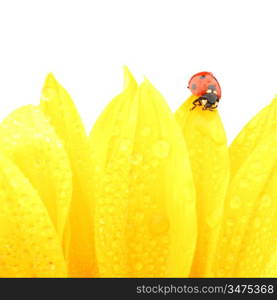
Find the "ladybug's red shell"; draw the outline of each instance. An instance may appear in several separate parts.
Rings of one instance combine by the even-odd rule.
[[[221,89],[219,84],[217,80],[213,75],[212,73],[208,72],[199,72],[191,77],[188,87],[192,93],[193,94],[197,96],[201,96],[205,94],[209,88],[210,90],[211,86],[216,92],[219,100],[221,97]]]

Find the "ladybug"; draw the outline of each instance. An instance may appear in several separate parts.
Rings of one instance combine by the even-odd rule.
[[[191,77],[188,86],[193,95],[200,96],[191,104],[195,105],[190,109],[193,110],[198,106],[202,106],[202,110],[207,110],[214,111],[218,107],[218,103],[221,97],[221,89],[219,84],[217,80],[212,73],[208,72],[199,72]]]

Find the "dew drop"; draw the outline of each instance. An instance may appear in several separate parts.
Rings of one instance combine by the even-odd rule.
[[[226,225],[228,228],[232,228],[234,224],[232,220],[228,220],[227,218]]]
[[[151,202],[151,197],[147,195],[145,196],[144,196],[143,200],[146,205],[149,205]]]
[[[49,266],[50,270],[55,271],[56,267],[53,262],[49,262]]]
[[[142,160],[143,160],[143,156],[141,154],[137,153],[136,152],[133,156],[132,160],[132,164],[134,165],[138,165],[141,164]]]
[[[134,220],[139,223],[143,221],[145,216],[143,212],[142,211],[138,211],[134,216]]]
[[[96,165],[95,168],[95,173],[100,173],[101,171],[101,167],[98,165]]]
[[[114,127],[113,131],[112,132],[112,136],[118,136],[120,133],[120,127]]]
[[[154,271],[155,267],[154,269],[154,265],[149,265],[148,268],[150,272]]]
[[[107,184],[104,188],[104,189],[106,193],[111,193],[113,189],[112,190],[112,185],[111,184]]]
[[[99,219],[99,224],[104,225],[105,224],[105,220],[102,218]]]
[[[135,267],[136,271],[141,271],[143,267],[142,263],[138,262],[139,263],[136,263]]]
[[[168,156],[170,148],[170,146],[168,142],[160,140],[153,145],[152,150],[154,155],[159,158],[166,158]]]
[[[239,183],[240,190],[241,189],[246,189],[248,186],[248,182],[245,180],[241,180]]]
[[[119,264],[117,263],[118,264],[114,264],[113,267],[115,272],[118,273],[119,273],[121,269]]]
[[[158,167],[159,163],[160,162],[156,159],[151,161],[151,166],[154,168]]]
[[[235,236],[237,237],[234,237],[232,241],[235,247],[239,247],[239,246],[241,242],[241,238],[239,236]]]
[[[125,152],[129,150],[130,149],[132,144],[130,140],[126,139],[125,139],[121,140],[121,141],[119,145],[119,149],[121,152]]]
[[[169,221],[167,217],[162,214],[157,214],[152,216],[149,224],[150,230],[153,234],[159,234],[166,233],[169,229]]]
[[[271,196],[267,194],[263,194],[265,195],[262,195],[261,200],[262,205],[265,207],[269,207],[271,204],[271,200],[272,202]]]
[[[144,127],[141,131],[141,136],[146,137],[146,136],[150,136],[151,134],[151,128],[147,127]]]
[[[240,207],[240,203],[241,201],[239,196],[237,195],[236,195],[232,197],[230,203],[230,207],[234,209],[238,208]]]
[[[51,88],[45,88],[43,89],[44,97],[44,101],[50,101],[51,99],[56,97],[56,93],[55,90],[54,90]]]
[[[245,224],[243,225],[247,224],[248,220],[247,216],[242,216],[240,220],[242,224]]]
[[[258,218],[257,217],[254,221],[254,226],[257,230],[261,225],[261,220]]]
[[[221,218],[221,210],[216,210],[218,211],[215,211],[211,214],[210,215],[207,219],[207,222],[208,226],[212,228],[217,226],[218,225]]]
[[[111,214],[113,214],[115,210],[116,209],[112,206],[111,206],[107,208],[108,212]]]

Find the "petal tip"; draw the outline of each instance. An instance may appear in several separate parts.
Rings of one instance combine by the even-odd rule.
[[[51,72],[49,72],[46,77],[43,88],[50,87],[52,87],[58,84],[58,83],[53,73]]]
[[[125,65],[123,66],[124,80],[124,89],[125,89],[131,86],[132,87],[136,88],[137,87],[137,83],[134,77],[129,68]]]
[[[155,90],[155,87],[154,86],[149,79],[145,76],[143,76],[143,81],[141,85],[142,87]]]
[[[46,80],[52,80],[56,81],[56,79],[53,72],[49,72],[46,77]]]

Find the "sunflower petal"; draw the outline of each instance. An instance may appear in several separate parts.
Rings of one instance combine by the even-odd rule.
[[[277,124],[276,120],[277,110],[277,97],[272,100],[272,102],[264,108],[251,120],[248,123],[241,131],[238,135],[234,140],[230,146],[231,177],[233,177],[247,158],[248,156],[253,150],[261,141],[263,137],[277,130]]]
[[[215,260],[215,275],[221,277],[260,277],[264,272],[264,267],[269,262],[271,254],[276,250],[277,222],[276,220],[277,206],[277,154],[276,150],[277,146],[277,137],[276,133],[272,133],[261,140],[261,141],[248,156],[240,167],[231,181],[226,200],[224,219],[219,243]]]
[[[266,278],[277,278],[277,247],[276,245],[275,249],[266,265],[264,270],[261,274],[261,277]]]
[[[194,251],[196,236],[195,201],[195,192],[186,147],[181,133],[175,121],[173,116],[159,92],[146,80],[137,90],[133,79],[129,73],[129,83],[123,92],[112,101],[97,121],[91,133],[91,141],[94,151],[95,169],[94,178],[97,183],[96,194],[95,226],[96,230],[96,246],[100,275],[106,277],[155,277],[188,276]]]
[[[87,136],[79,114],[70,96],[67,92],[57,81],[52,74],[48,74],[42,92],[40,107],[48,118],[55,129],[64,146],[69,157],[73,175],[73,194],[68,223],[66,229],[65,241],[66,255],[69,265],[69,274],[73,277],[93,277],[97,275],[97,268],[95,258],[93,220],[93,207],[91,173],[92,168],[91,165],[90,151]]]
[[[192,277],[212,277],[211,268],[211,264],[218,238],[221,220],[223,215],[223,209],[229,177],[229,159],[226,135],[218,112],[204,111],[200,108],[191,111],[192,103],[197,97],[192,96],[176,111],[176,118],[181,128],[188,147],[189,153],[197,195],[198,229],[198,237],[197,246],[191,273]]]
[[[62,238],[71,198],[71,173],[67,156],[60,141],[42,112],[35,106],[29,105],[18,109],[11,113],[0,125],[0,146],[2,151],[16,164],[37,190],[48,210],[50,216],[60,237]]]
[[[0,200],[0,277],[64,277],[67,275],[65,262],[59,238],[58,237],[44,205],[37,193],[30,183],[13,163],[0,154],[0,183],[1,187]]]

